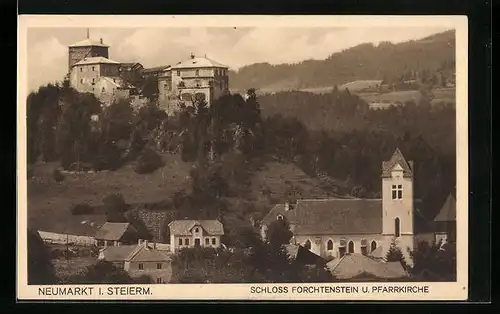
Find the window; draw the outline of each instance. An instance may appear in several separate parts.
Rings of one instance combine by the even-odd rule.
[[[92,78],[92,84],[96,83],[95,82],[95,78]]]
[[[80,72],[83,72],[83,67],[80,67]]]
[[[196,247],[200,247],[201,245],[201,239],[197,238],[196,238],[194,242],[194,244]]]
[[[362,239],[361,242],[361,251],[363,255],[367,255],[368,251],[367,246],[367,241],[366,239]]]
[[[278,215],[277,218],[277,220],[283,220],[283,215]]]
[[[402,185],[392,185],[392,199],[402,199]]]
[[[199,70],[196,70],[195,73],[196,76],[199,76]]]
[[[158,277],[156,280],[156,282],[157,284],[161,284],[163,282],[161,277]]]
[[[178,245],[182,246],[182,238],[179,238],[178,243]]]
[[[95,71],[95,67],[93,65],[92,67],[92,71]]]
[[[197,234],[199,232],[199,228],[196,228],[195,231]]]
[[[304,247],[308,249],[309,251],[311,248],[311,241],[309,240],[307,240],[304,245]]]
[[[205,238],[205,243],[206,245],[210,245],[210,239],[209,238]]]
[[[102,90],[102,92],[105,92],[105,87],[103,87]]]
[[[161,263],[157,263],[157,269],[162,269],[162,264]]]
[[[349,241],[348,248],[348,252],[350,253],[354,253],[354,243],[353,241]]]
[[[377,248],[377,244],[376,241],[372,241],[371,244],[371,252],[372,252]]]
[[[212,245],[216,245],[216,238],[212,238]]]
[[[144,265],[141,263],[138,264],[138,269],[141,270],[145,269],[144,268]]]
[[[395,218],[395,237],[400,237],[400,220],[399,218]]]
[[[84,82],[84,80],[82,79],[80,81],[82,85]]]
[[[196,87],[200,87],[201,85],[200,81],[198,79],[195,84],[196,84]]]
[[[188,246],[189,246],[189,239],[187,239],[189,238],[185,239],[185,245]]]
[[[328,240],[327,245],[327,250],[333,250],[333,242],[332,240]]]
[[[181,72],[179,69],[177,72],[177,76],[181,76]]]

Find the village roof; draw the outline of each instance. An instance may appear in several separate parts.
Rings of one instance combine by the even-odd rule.
[[[191,235],[191,231],[193,227],[197,226],[201,226],[209,235],[223,235],[224,233],[223,227],[222,223],[217,220],[174,220],[169,223],[170,233],[172,235]]]
[[[90,46],[105,47],[109,47],[109,46],[104,44],[100,41],[95,40],[88,38],[85,39],[80,41],[76,43],[69,45],[69,47],[83,47]]]
[[[95,239],[101,240],[105,240],[116,241],[120,240],[130,227],[131,228],[135,229],[130,223],[108,222],[106,222],[98,229],[95,235]]]
[[[403,155],[399,149],[397,147],[391,158],[389,161],[383,161],[382,164],[382,177],[390,177],[392,169],[397,165],[401,166],[401,167],[403,171],[403,176],[406,177],[412,177],[413,161],[407,162]]]
[[[285,210],[285,205],[279,204],[273,207],[263,221],[266,225],[277,219],[277,215],[283,215],[289,222],[295,226],[294,234],[298,235],[317,234],[380,234],[382,231],[382,199],[314,199],[312,200],[298,200],[296,204],[292,205],[291,210]]]
[[[447,198],[443,206],[438,214],[434,219],[435,222],[448,222],[455,221],[456,219],[456,201],[452,194],[450,194]]]
[[[89,215],[65,215],[61,216],[60,221],[51,219],[40,219],[31,223],[33,228],[39,230],[39,231],[56,233],[72,235],[93,237],[97,231],[106,221],[105,215],[101,214],[91,214]]]
[[[379,278],[388,279],[395,279],[407,276],[407,274],[400,262],[385,262],[376,260],[361,254],[354,253],[344,255],[342,258],[333,260],[326,264],[328,268],[337,279],[350,279],[358,276],[362,274],[369,274]]]
[[[368,254],[370,256],[374,258],[381,259],[385,257],[384,252],[383,246],[378,246],[377,248]]]
[[[78,65],[97,64],[120,64],[120,63],[101,56],[97,57],[89,57],[85,58],[74,64],[74,65]]]
[[[103,249],[101,253],[102,253],[104,260],[112,262],[130,261],[139,262],[155,262],[166,261],[171,260],[170,255],[168,251],[155,248],[153,244],[144,242],[142,244],[134,245],[110,246]]]
[[[223,68],[227,69],[229,67],[216,61],[210,59],[206,57],[195,57],[188,60],[179,63],[173,66],[172,65],[172,69],[176,69],[197,68]]]

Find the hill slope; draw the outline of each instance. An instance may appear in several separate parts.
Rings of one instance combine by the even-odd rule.
[[[431,72],[443,70],[450,71],[454,70],[455,56],[455,31],[448,31],[443,33],[430,36],[420,40],[394,44],[386,42],[376,46],[370,43],[362,44],[334,54],[324,60],[307,60],[297,64],[287,64],[271,65],[267,63],[259,63],[243,67],[236,72],[229,72],[232,91],[241,91],[251,88],[257,88],[268,92],[273,91],[327,87],[344,84],[351,81],[360,80],[394,80],[409,72],[426,69]]]

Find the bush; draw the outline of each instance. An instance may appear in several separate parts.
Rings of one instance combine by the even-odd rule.
[[[84,203],[80,204],[77,204],[72,207],[71,210],[72,215],[82,215],[93,214],[94,210],[94,208],[88,204]]]
[[[60,182],[64,181],[65,178],[63,174],[57,169],[56,168],[53,172],[53,177],[55,181],[59,183]]]
[[[161,156],[155,151],[150,149],[145,149],[139,156],[135,168],[135,172],[139,174],[145,174],[152,173],[161,167],[165,165],[165,164]]]

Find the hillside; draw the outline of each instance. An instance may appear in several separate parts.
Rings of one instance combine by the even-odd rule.
[[[261,63],[245,66],[236,72],[232,71],[229,73],[232,92],[240,92],[250,88],[255,88],[267,92],[275,92],[283,90],[299,90],[321,88],[330,88],[334,85],[339,85],[358,80],[383,80],[390,81],[395,80],[409,72],[422,70],[426,70],[432,73],[441,71],[446,72],[454,72],[455,52],[455,31],[448,31],[443,33],[433,35],[420,40],[412,41],[396,44],[385,42],[376,46],[370,43],[362,44],[334,54],[324,60],[308,60],[295,64],[285,64],[273,65],[266,63]]]

